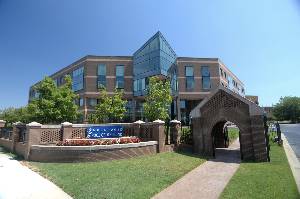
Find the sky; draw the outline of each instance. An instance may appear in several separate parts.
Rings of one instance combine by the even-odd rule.
[[[249,1],[233,0],[185,0],[143,0],[112,0],[106,1],[102,0],[26,0],[0,0],[0,109],[8,107],[18,107],[26,105],[28,100],[29,87],[46,76],[52,74],[86,55],[121,55],[130,56],[159,29],[179,57],[208,57],[219,58],[245,85],[246,95],[259,95],[259,102],[261,106],[269,106],[277,103],[281,96],[300,96],[300,0],[253,0]]]

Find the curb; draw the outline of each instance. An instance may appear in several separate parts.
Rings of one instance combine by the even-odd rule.
[[[289,164],[291,169],[297,186],[298,191],[300,194],[300,163],[293,150],[288,142],[288,141],[283,133],[282,134],[283,145]]]

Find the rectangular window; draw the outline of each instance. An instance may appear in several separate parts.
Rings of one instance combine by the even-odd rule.
[[[211,88],[210,75],[209,67],[207,66],[201,66],[202,82],[202,88],[205,89],[209,89]]]
[[[124,65],[117,65],[116,68],[116,88],[122,88],[120,89],[124,88]]]
[[[134,80],[134,92],[137,92],[138,90],[138,80]]]
[[[186,81],[186,88],[189,89],[193,89],[194,87],[194,70],[193,66],[187,66],[185,67]]]
[[[185,109],[186,107],[186,101],[184,100],[180,100],[180,107],[181,109]]]
[[[83,106],[84,103],[83,98],[79,98],[79,105],[80,107]]]
[[[104,64],[99,64],[98,67],[98,73],[97,71],[98,75],[97,73],[98,78],[97,82],[98,88],[105,88],[106,86],[106,65]]]
[[[97,104],[97,99],[93,98],[88,98],[88,105],[91,106],[96,106]]]
[[[78,91],[82,89],[83,89],[84,83],[84,67],[81,67],[77,69],[72,72],[72,87],[73,91]]]

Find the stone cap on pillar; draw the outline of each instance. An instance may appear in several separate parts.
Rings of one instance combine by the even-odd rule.
[[[170,123],[182,124],[181,123],[181,122],[177,120],[171,120]]]
[[[6,122],[7,121],[1,120],[0,121],[0,127],[4,127],[4,126]]]
[[[140,124],[138,125],[143,124],[145,123],[145,122],[141,120],[139,120],[132,123],[135,124]]]
[[[69,122],[64,122],[60,124],[64,127],[65,126],[72,126],[73,124]]]
[[[28,124],[25,126],[34,127],[40,127],[43,125],[37,122],[32,122]]]
[[[154,123],[165,124],[165,122],[159,119],[158,119],[154,121],[152,122]]]
[[[19,121],[16,122],[12,124],[15,125],[23,125],[25,124]]]

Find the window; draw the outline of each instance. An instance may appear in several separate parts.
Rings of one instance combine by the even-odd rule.
[[[81,67],[77,69],[72,72],[72,82],[73,80],[72,87],[73,91],[78,91],[82,89],[83,89],[84,81],[84,67]]]
[[[120,89],[124,88],[124,66],[122,65],[117,65],[116,68],[116,88],[122,88]]]
[[[77,99],[74,101],[76,105],[80,106],[80,107],[84,105],[84,102],[82,97],[78,98],[80,99]]]
[[[57,78],[55,79],[54,80],[55,85],[57,88],[58,84],[58,79]]]
[[[171,77],[171,88],[173,92],[179,91],[178,90],[178,83],[176,71],[174,70]]]
[[[209,89],[211,88],[210,75],[209,67],[207,66],[201,66],[202,82],[202,88],[205,89]]]
[[[142,79],[134,80],[134,90],[135,92],[140,91],[145,91],[146,89],[146,79],[144,78]]]
[[[193,66],[187,66],[185,67],[186,81],[186,88],[189,89],[193,89],[194,87],[194,71]]]
[[[181,109],[185,109],[186,107],[186,101],[184,100],[180,100],[180,107]]]
[[[137,92],[138,90],[138,80],[134,80],[134,92]]]
[[[96,106],[97,104],[97,99],[93,98],[88,98],[88,105],[91,106]]]
[[[224,69],[220,68],[220,76],[223,77],[223,70]]]
[[[98,77],[97,84],[98,88],[105,88],[106,86],[106,65],[104,64],[99,64],[98,67]]]

